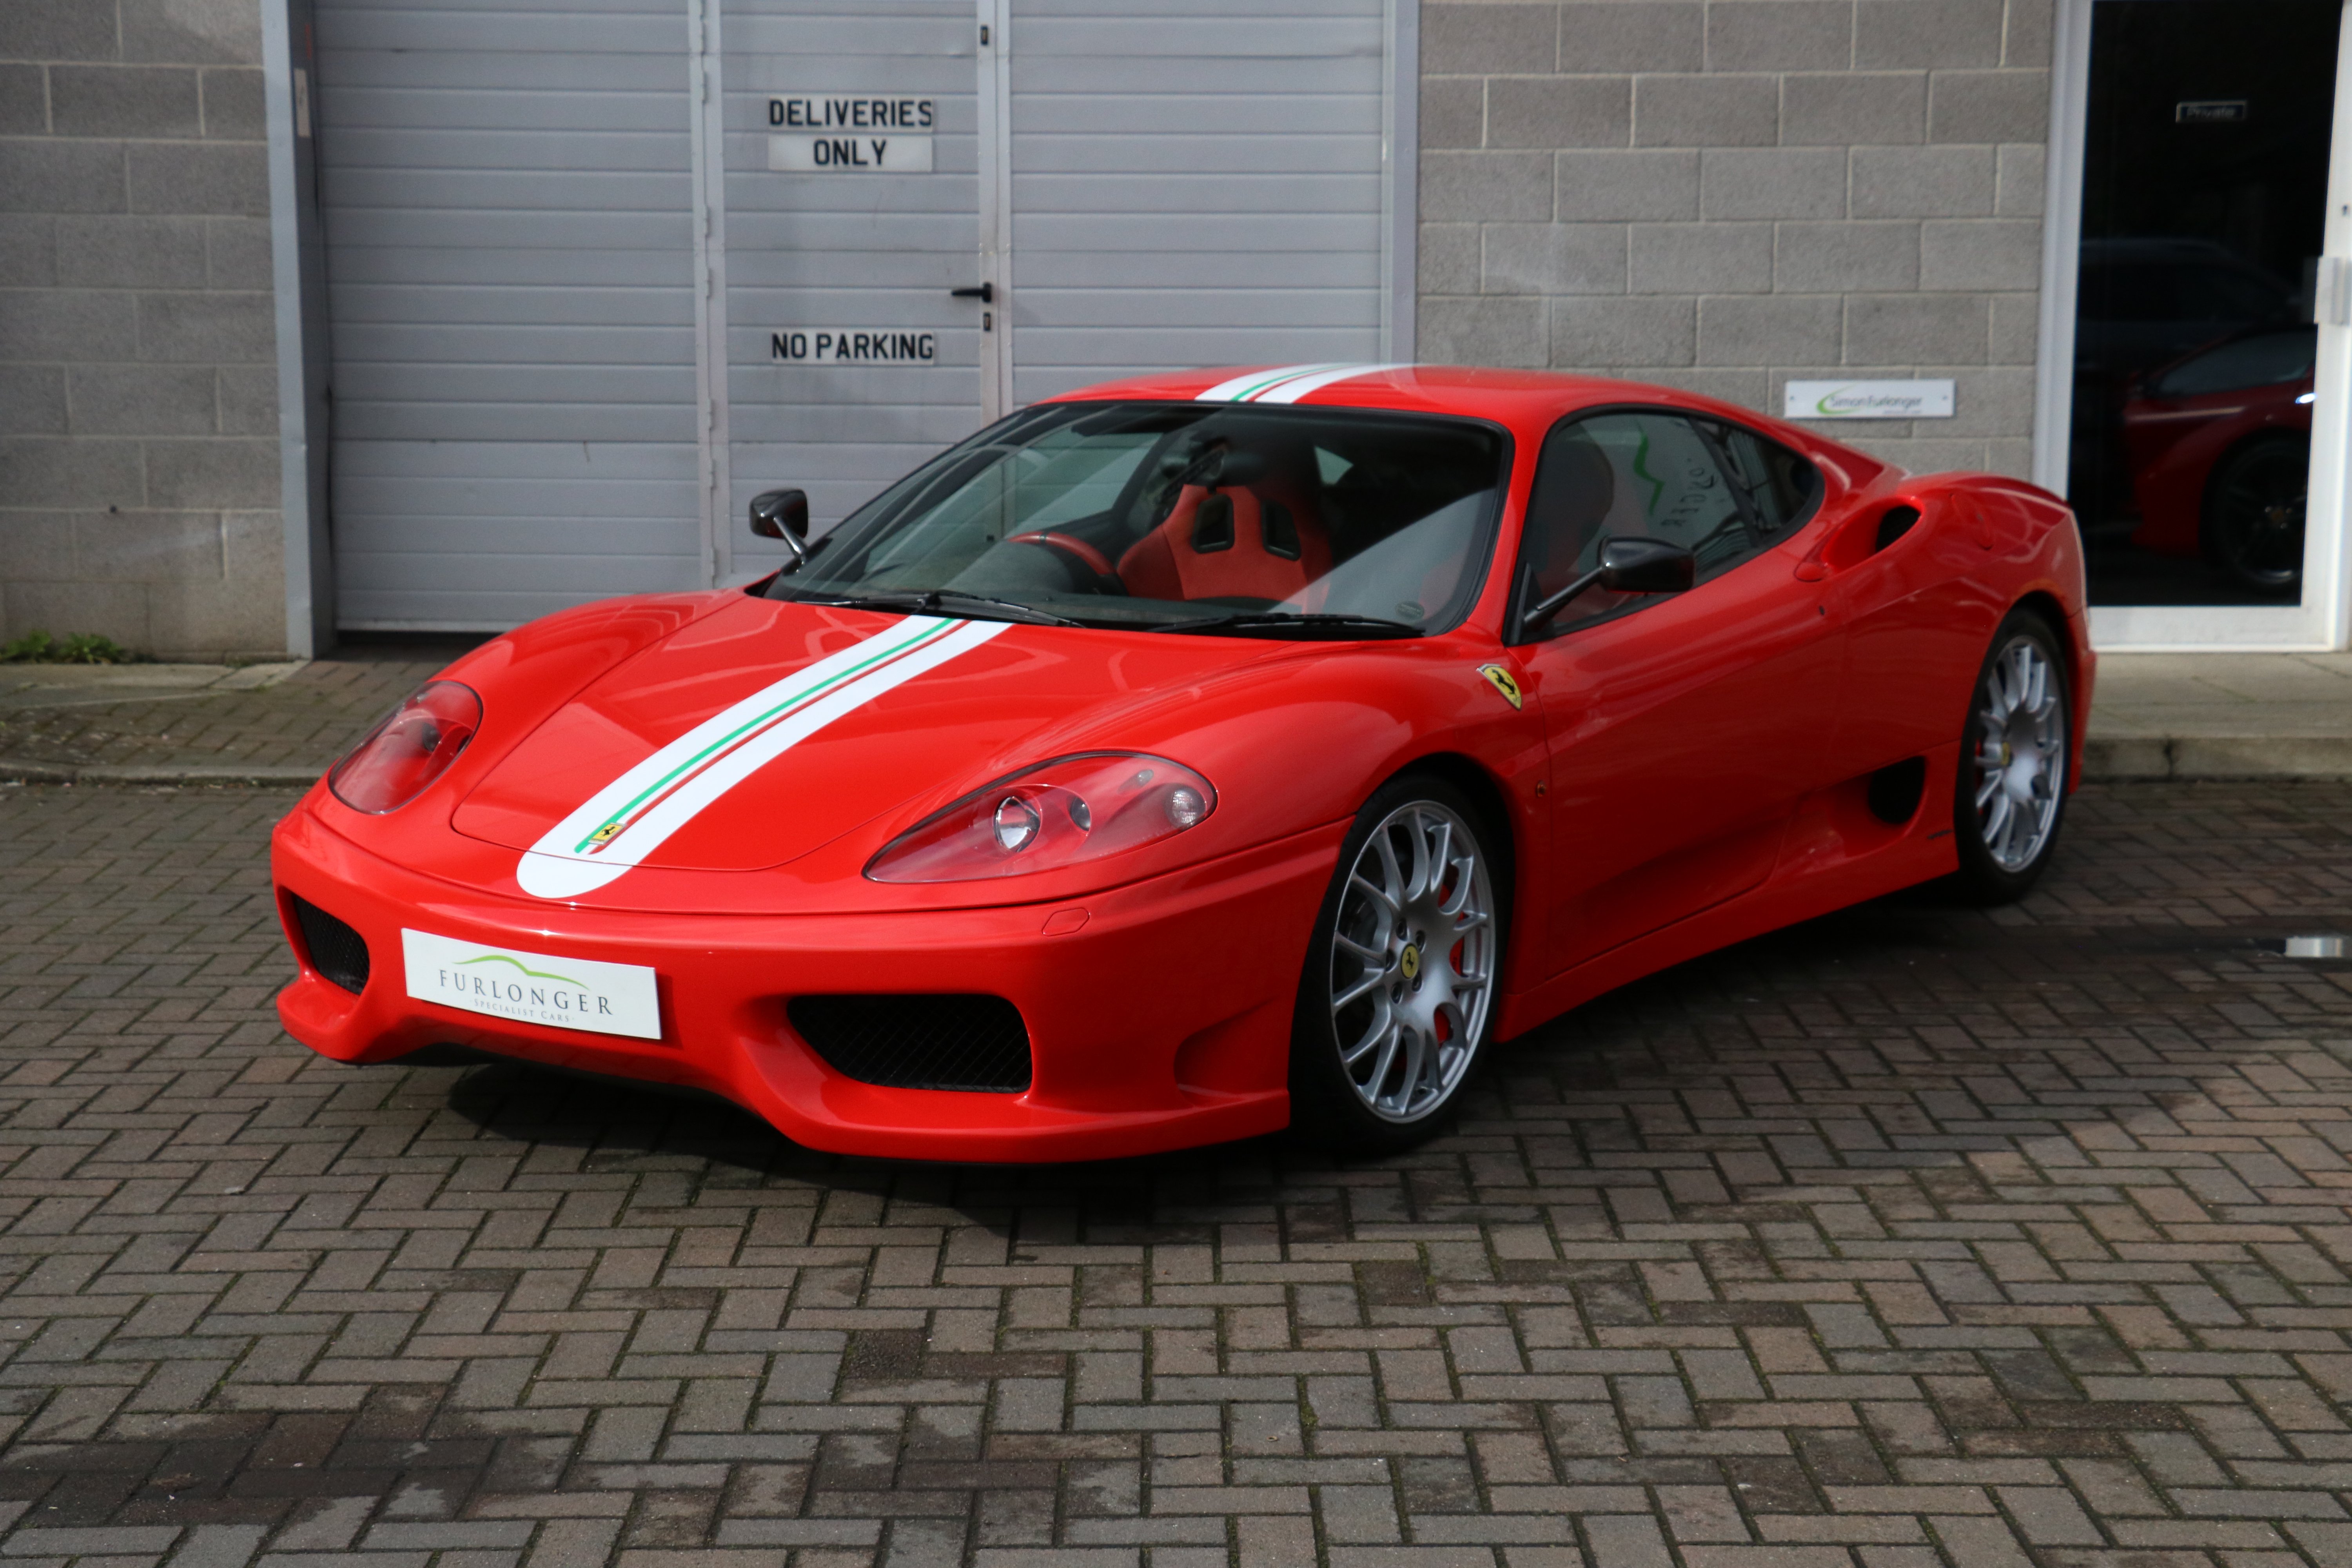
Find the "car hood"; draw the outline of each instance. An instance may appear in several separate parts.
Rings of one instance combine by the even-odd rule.
[[[614,665],[500,757],[459,805],[450,823],[461,835],[524,852],[517,877],[526,889],[547,898],[577,898],[618,879],[633,867],[744,872],[784,865],[909,802],[981,786],[998,773],[1082,745],[1066,742],[1124,706],[1197,678],[1282,651],[1265,643],[879,614],[743,597]]]

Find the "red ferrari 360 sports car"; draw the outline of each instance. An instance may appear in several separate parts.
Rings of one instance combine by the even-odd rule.
[[[490,641],[413,693],[277,829],[272,868],[300,973],[278,1004],[288,1029],[331,1058],[373,1063],[436,1045],[716,1090],[816,1149],[943,1159],[1038,1162],[1132,1154],[1297,1127],[1359,1152],[1402,1149],[1439,1125],[1487,1047],[1609,988],[1726,943],[1933,878],[1988,901],[2019,896],[2048,864],[2073,779],[2092,682],[2076,529],[2050,494],[1983,474],[1910,475],[1795,427],[1683,392],[1565,375],[1433,367],[1325,365],[1143,376],[1032,405],[938,457],[814,541],[798,491],[755,500],[752,528],[789,548],[790,564],[750,586],[626,597],[560,613]]]

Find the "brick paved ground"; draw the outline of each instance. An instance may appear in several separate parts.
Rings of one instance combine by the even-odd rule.
[[[446,648],[405,644],[341,650],[336,658],[310,663],[279,684],[256,690],[123,702],[79,699],[54,706],[0,710],[0,760],[65,765],[238,767],[295,766],[322,772],[372,723],[456,656],[463,642],[453,638]]]
[[[1906,898],[1786,932],[1633,987],[1507,1051],[1457,1132],[1405,1160],[1339,1168],[1270,1142],[1113,1166],[1013,1172],[839,1161],[795,1151],[740,1113],[508,1069],[336,1068],[277,1033],[268,1002],[285,974],[258,854],[283,793],[0,790],[0,1434],[5,1564],[199,1568],[2267,1568],[2352,1563],[2352,970],[2271,958],[2252,939],[2352,924],[2352,843],[2343,785],[2116,785],[2086,793],[2050,890],[1994,916]]]

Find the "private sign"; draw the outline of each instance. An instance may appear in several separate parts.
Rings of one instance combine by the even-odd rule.
[[[772,97],[768,103],[768,123],[785,133],[770,135],[768,163],[772,172],[911,174],[933,172],[932,130],[938,117],[935,99],[837,94],[809,94]]]

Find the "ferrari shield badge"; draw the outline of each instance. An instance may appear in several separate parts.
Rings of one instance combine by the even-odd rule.
[[[1479,672],[1516,710],[1523,708],[1522,689],[1516,677],[1504,666],[1490,664],[1480,668]]]

